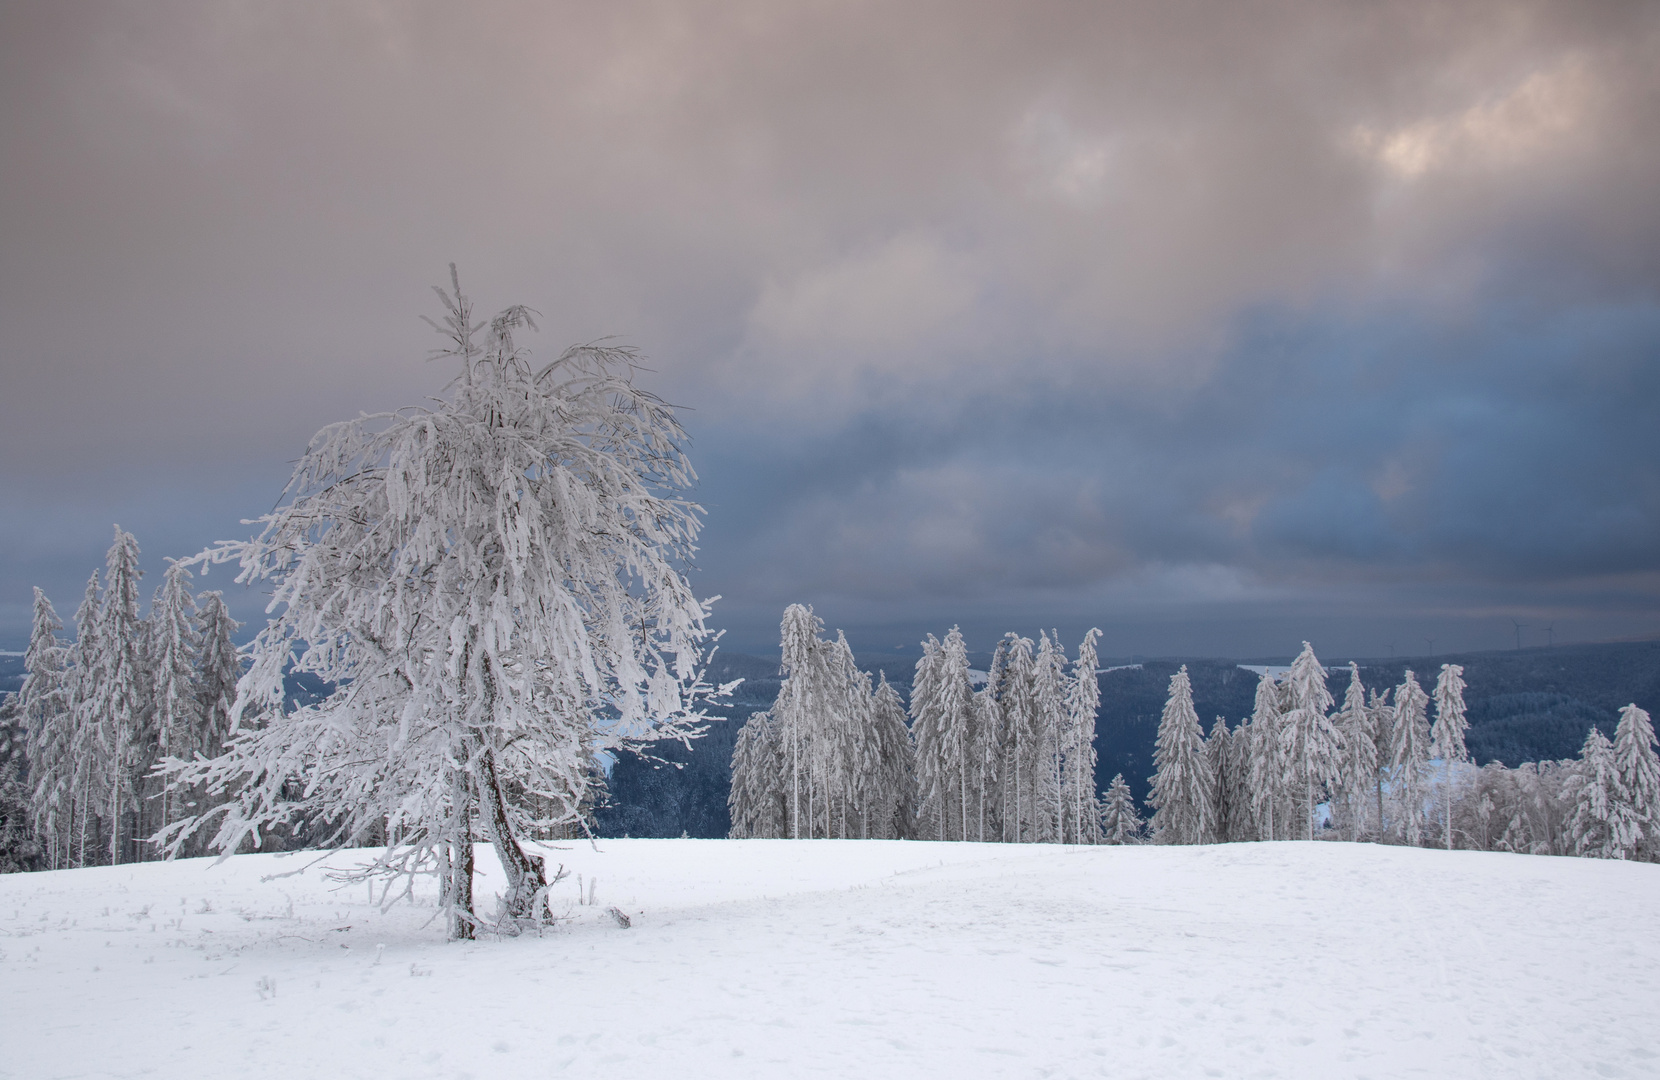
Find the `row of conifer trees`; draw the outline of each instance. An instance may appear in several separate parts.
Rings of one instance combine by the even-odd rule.
[[[976,687],[961,634],[954,628],[941,642],[930,636],[916,667],[909,709],[883,675],[875,684],[859,669],[843,634],[828,641],[810,608],[793,605],[781,624],[784,680],[772,709],[752,714],[735,743],[730,798],[733,837],[854,837],[1123,844],[1335,839],[1617,858],[1660,859],[1660,772],[1649,715],[1632,704],[1623,711],[1612,743],[1593,727],[1578,761],[1475,766],[1467,753],[1463,667],[1446,663],[1429,693],[1409,670],[1399,686],[1368,692],[1354,663],[1341,706],[1328,689],[1328,674],[1308,644],[1286,670],[1261,674],[1252,714],[1233,728],[1220,716],[1204,736],[1185,667],[1173,676],[1159,728],[1145,822],[1121,774],[1099,795],[1095,790],[1096,630],[1087,634],[1070,669],[1057,639],[1042,633],[1038,645],[1012,634],[999,642],[983,682]]]
[[[875,685],[857,666],[844,636],[822,639],[823,624],[806,606],[791,605],[781,623],[783,683],[772,709],[752,714],[735,743],[730,800],[733,837],[847,837],[1095,843],[1102,839],[1102,807],[1095,790],[1096,630],[1087,634],[1070,669],[1059,640],[1044,632],[1038,642],[1010,634],[999,643],[983,682],[977,689],[961,633],[954,627],[941,641],[930,635],[915,669],[908,709],[883,674]]]
[[[1660,768],[1650,716],[1634,704],[1623,709],[1612,743],[1593,726],[1578,760],[1528,763],[1511,770],[1498,761],[1476,768],[1466,749],[1463,667],[1444,664],[1432,693],[1425,693],[1410,670],[1398,687],[1368,693],[1354,664],[1341,708],[1326,688],[1327,675],[1308,643],[1283,676],[1263,672],[1252,714],[1233,729],[1219,716],[1205,739],[1193,703],[1185,667],[1173,677],[1159,729],[1151,793],[1150,839],[1164,843],[1331,838],[1515,852],[1660,860]]]
[[[150,850],[144,840],[175,820],[198,812],[200,792],[169,785],[151,773],[158,760],[217,755],[224,747],[241,666],[233,636],[237,628],[219,591],[192,594],[190,571],[171,560],[145,618],[139,611],[139,548],[133,536],[117,527],[101,584],[94,570],[75,618],[75,641],[63,644],[56,635],[64,627],[47,596],[37,587],[22,688],[5,703],[21,736],[23,801],[29,830],[48,869],[137,861]]]

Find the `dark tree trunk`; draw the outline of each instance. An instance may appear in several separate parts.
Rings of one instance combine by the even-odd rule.
[[[504,915],[511,920],[535,920],[538,895],[546,884],[543,860],[526,853],[513,835],[491,750],[486,750],[478,755],[474,765],[481,811],[488,834],[507,877],[507,892],[504,898]]]

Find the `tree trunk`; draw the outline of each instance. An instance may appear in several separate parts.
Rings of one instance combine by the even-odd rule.
[[[546,885],[542,860],[526,853],[513,835],[491,750],[484,750],[474,764],[474,776],[485,827],[507,878],[507,891],[503,901],[503,913],[508,919],[529,921],[537,918],[535,909],[538,894]]]
[[[448,913],[448,940],[469,940],[474,938],[475,914],[473,904],[473,887],[474,865],[472,838],[472,793],[465,771],[456,768],[451,777],[452,814],[450,832],[444,851],[444,897]]]

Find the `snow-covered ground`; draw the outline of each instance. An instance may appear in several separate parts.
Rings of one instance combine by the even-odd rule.
[[[8,1077],[721,1077],[1542,1077],[1660,1076],[1660,866],[1326,843],[1174,848],[1074,848],[889,842],[613,840],[549,852],[573,873],[557,890],[569,920],[543,936],[446,945],[428,893],[381,915],[360,885],[339,890],[319,871],[263,882],[301,864],[299,857],[256,856],[0,877],[0,1075]],[[604,913],[611,904],[633,916],[627,930]],[[598,903],[577,904],[578,873]]]

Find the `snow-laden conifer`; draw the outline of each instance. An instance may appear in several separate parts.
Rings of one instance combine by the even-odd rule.
[[[1224,717],[1217,716],[1204,746],[1204,756],[1207,769],[1210,774],[1212,806],[1211,817],[1211,833],[1206,842],[1227,842],[1231,837],[1234,819],[1237,815],[1233,800],[1238,787],[1234,775],[1234,754],[1230,732]]]
[[[1022,843],[1037,838],[1034,826],[1033,773],[1037,757],[1038,729],[1033,693],[1035,661],[1031,639],[1010,634],[1000,697],[1004,736],[1004,840]]]
[[[1422,840],[1425,812],[1423,782],[1423,772],[1428,759],[1429,735],[1426,707],[1428,699],[1411,670],[1407,670],[1402,684],[1395,689],[1390,762],[1390,781],[1404,841],[1409,846],[1419,846]]]
[[[512,307],[487,324],[476,322],[453,274],[437,355],[460,365],[456,377],[432,406],[364,417],[323,428],[297,465],[281,506],[261,519],[258,538],[222,544],[205,558],[239,564],[239,581],[270,583],[272,621],[256,636],[232,715],[261,703],[278,704],[290,666],[336,687],[325,699],[287,711],[271,707],[265,727],[239,729],[226,754],[207,764],[174,763],[179,780],[236,792],[235,800],[170,830],[167,846],[176,853],[194,831],[215,823],[214,844],[226,852],[308,812],[327,824],[318,841],[334,847],[387,831],[404,839],[373,864],[372,872],[425,871],[453,853],[451,898],[467,895],[474,807],[507,877],[502,916],[509,922],[537,917],[546,876],[523,842],[534,832],[576,822],[590,790],[595,753],[698,734],[706,610],[681,572],[694,550],[701,509],[680,495],[694,479],[671,408],[634,385],[635,355],[624,349],[578,345],[540,368],[532,365],[513,335],[532,324],[527,308]],[[458,899],[450,932],[468,935],[473,916]]]
[[[153,725],[156,740],[155,751],[161,757],[193,757],[200,747],[200,732],[203,726],[199,681],[201,646],[196,623],[196,601],[189,587],[191,573],[182,563],[170,559],[162,584],[151,602],[150,624]],[[165,828],[175,819],[175,792],[171,786],[164,786],[159,793],[159,828]]]
[[[1069,809],[1067,838],[1078,843],[1092,844],[1098,841],[1099,809],[1097,801],[1095,776],[1097,757],[1095,748],[1096,714],[1101,700],[1096,671],[1098,664],[1096,643],[1101,631],[1091,628],[1081,642],[1068,685],[1068,743],[1065,754],[1063,782]]]
[[[756,711],[750,715],[738,734],[733,753],[728,803],[731,821],[729,834],[733,839],[786,837],[789,820],[788,787],[783,781],[789,769],[780,728],[768,711]]]
[[[1281,689],[1273,675],[1265,670],[1259,678],[1249,729],[1249,779],[1251,795],[1251,816],[1256,823],[1257,839],[1268,841],[1279,839],[1279,833],[1286,825],[1281,805],[1285,800],[1286,777],[1282,747],[1283,710]]]
[[[1634,842],[1635,822],[1622,812],[1623,795],[1612,745],[1597,728],[1592,726],[1582,747],[1579,761],[1569,776],[1564,790],[1565,800],[1571,808],[1566,837],[1568,853],[1585,857],[1618,858]]]
[[[883,673],[880,677],[870,705],[872,741],[877,756],[864,805],[870,823],[867,835],[880,839],[903,839],[909,835],[909,825],[914,813],[914,779],[915,757],[903,701]]]
[[[1142,838],[1144,823],[1137,810],[1134,799],[1121,773],[1117,774],[1102,799],[1101,810],[1101,843],[1115,845],[1136,843]]]
[[[1246,842],[1260,839],[1253,802],[1252,769],[1254,736],[1250,717],[1245,717],[1228,735],[1229,762],[1224,774],[1230,786],[1225,799],[1229,808],[1227,840]]]
[[[1629,703],[1622,711],[1613,742],[1614,763],[1619,785],[1640,835],[1635,845],[1624,850],[1623,857],[1660,862],[1660,761],[1656,755],[1654,730],[1649,712]]]
[[[99,808],[105,804],[108,770],[101,748],[99,715],[97,711],[100,642],[99,637],[99,576],[95,570],[89,577],[83,597],[74,617],[76,637],[68,652],[68,676],[66,680],[70,712],[69,727],[72,733],[71,754],[74,772],[72,782],[74,816],[71,825],[71,865],[79,867],[96,860],[97,835],[100,830]]]
[[[93,690],[87,702],[93,720],[99,771],[98,783],[103,805],[110,863],[126,862],[130,843],[135,839],[140,805],[137,778],[149,769],[152,730],[151,689],[146,652],[146,630],[139,614],[139,548],[133,536],[116,526],[114,540],[107,554],[103,596],[97,617],[96,649],[86,658]]]
[[[1431,729],[1431,756],[1440,760],[1442,773],[1441,798],[1443,811],[1445,849],[1452,850],[1453,819],[1456,800],[1454,788],[1456,767],[1470,760],[1464,734],[1468,727],[1463,692],[1466,685],[1462,677],[1463,667],[1455,664],[1443,664],[1433,695],[1436,709],[1436,717]]]
[[[1377,835],[1380,842],[1387,833],[1385,799],[1385,774],[1392,759],[1395,716],[1394,706],[1390,700],[1393,688],[1381,691],[1373,690],[1369,692],[1367,709],[1370,717],[1378,766],[1373,790]]]
[[[1202,731],[1193,705],[1190,680],[1184,664],[1171,678],[1168,698],[1161,717],[1155,751],[1155,769],[1148,801],[1154,811],[1150,824],[1154,842],[1168,844],[1201,844],[1211,832],[1211,803],[1209,775],[1204,762]]]
[[[1357,665],[1351,661],[1349,682],[1342,707],[1335,719],[1343,749],[1343,768],[1340,782],[1342,815],[1350,841],[1359,841],[1365,833],[1366,821],[1377,782],[1378,760],[1374,712],[1367,708],[1366,694]]]
[[[1300,832],[1305,840],[1313,840],[1314,805],[1323,800],[1326,787],[1337,779],[1341,770],[1341,744],[1339,734],[1328,713],[1334,702],[1326,684],[1326,673],[1308,642],[1303,642],[1303,648],[1290,667],[1284,681],[1290,705],[1282,720],[1280,737],[1283,760],[1293,779],[1294,790],[1301,795],[1298,814],[1304,820]]]
[[[978,766],[973,756],[975,712],[965,644],[959,629],[953,626],[942,643],[929,635],[915,670],[910,708],[916,748],[917,791],[923,818],[931,824],[935,839],[969,839],[969,779]]]
[[[69,866],[76,813],[77,779],[76,745],[68,650],[55,635],[63,626],[45,593],[38,587],[34,589],[33,619],[30,639],[24,655],[25,676],[18,695],[18,707],[26,735],[31,829],[44,842],[47,865],[54,870]]]
[[[1063,788],[1064,753],[1071,740],[1068,731],[1071,719],[1067,707],[1067,686],[1064,650],[1057,639],[1044,632],[1040,638],[1033,669],[1032,698],[1036,735],[1034,742],[1037,755],[1031,771],[1034,778],[1033,805],[1035,830],[1032,838],[1040,842],[1063,842],[1066,804]]]
[[[242,664],[233,637],[241,625],[232,618],[220,591],[211,589],[197,596],[198,612],[197,637],[200,644],[199,677],[197,687],[199,728],[193,749],[207,757],[217,756],[221,752],[233,726],[230,709],[236,698],[236,686],[241,674]]]

